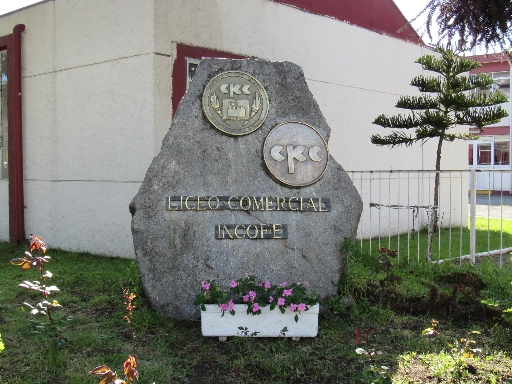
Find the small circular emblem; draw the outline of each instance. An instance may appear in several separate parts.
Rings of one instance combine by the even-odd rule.
[[[268,96],[262,85],[253,77],[247,73],[236,71],[228,71],[215,76],[208,84],[203,92],[202,103],[204,113],[212,125],[220,131],[230,135],[243,135],[251,133],[258,129],[263,123],[267,116],[269,105]]]
[[[284,184],[297,187],[310,185],[318,181],[324,174],[327,168],[329,155],[326,142],[318,131],[309,125],[299,122],[286,122],[275,127],[268,135],[264,144],[264,160],[268,169],[273,176]]]

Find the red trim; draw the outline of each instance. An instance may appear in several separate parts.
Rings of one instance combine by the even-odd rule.
[[[510,191],[498,190],[492,190],[491,193],[491,195],[498,195],[509,196],[511,195]]]
[[[416,43],[422,43],[421,39],[417,33],[412,27],[408,26],[403,32],[399,33],[397,31],[409,23],[392,0],[272,0],[278,3],[294,6],[294,7],[314,13],[331,17],[339,20],[344,21],[378,32],[383,32],[389,35]]]
[[[473,133],[477,133],[481,135],[509,135],[510,133],[510,127],[506,126],[501,126],[499,127],[485,127],[482,132],[477,128],[470,128],[470,132]]]
[[[469,56],[466,58],[475,60],[481,63],[482,66],[473,70],[469,72],[470,74],[479,73],[499,72],[504,71],[510,71],[510,64],[505,60],[500,58],[492,54],[488,55],[479,55]]]
[[[0,37],[0,49],[7,49],[8,93],[8,142],[9,208],[9,236],[11,242],[19,242],[25,240],[24,221],[24,201],[23,178],[22,123],[22,85],[21,38],[21,34],[25,29],[25,25],[19,24],[14,27],[12,35]]]
[[[177,44],[177,56],[173,67],[172,82],[172,104],[173,116],[176,111],[179,103],[185,94],[187,78],[186,58],[202,59],[204,57],[226,58],[233,59],[242,59],[246,57],[230,53],[203,48],[190,46],[182,44]]]
[[[500,72],[505,71],[509,71],[510,69],[510,65],[506,61],[504,62],[496,62],[482,63],[482,66],[473,70],[469,72],[470,74],[481,73]]]
[[[481,55],[477,55],[467,56],[466,58],[475,60],[481,63],[499,62],[503,62],[507,63],[508,62],[504,59],[500,57],[500,54],[483,54]]]

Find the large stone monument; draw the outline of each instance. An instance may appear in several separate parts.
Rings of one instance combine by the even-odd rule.
[[[328,153],[329,128],[305,81],[301,68],[289,62],[269,62],[249,59],[245,60],[206,59],[201,61],[188,91],[180,103],[170,129],[162,144],[161,152],[154,159],[137,194],[130,205],[135,252],[145,292],[153,307],[174,318],[191,318],[199,316],[199,309],[192,304],[202,281],[214,279],[222,283],[242,277],[249,272],[274,283],[300,281],[308,281],[321,300],[335,294],[344,263],[340,248],[345,238],[354,238],[362,209],[361,199],[347,174]]]

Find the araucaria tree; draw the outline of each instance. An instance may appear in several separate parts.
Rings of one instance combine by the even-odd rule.
[[[453,133],[452,129],[459,125],[467,125],[481,129],[487,125],[496,123],[509,114],[499,104],[506,102],[508,97],[498,91],[490,94],[479,93],[475,90],[480,87],[491,85],[493,81],[490,76],[483,74],[468,76],[464,74],[482,65],[476,61],[458,56],[455,52],[438,46],[434,51],[440,56],[426,55],[419,58],[416,62],[422,65],[423,69],[434,72],[433,76],[419,75],[412,79],[411,85],[417,87],[422,94],[418,96],[404,96],[399,98],[396,107],[411,110],[409,115],[397,115],[391,116],[381,115],[372,122],[385,128],[397,128],[402,130],[392,131],[389,135],[383,136],[376,134],[371,137],[372,143],[381,146],[409,146],[417,142],[422,143],[429,139],[438,139],[435,167],[436,172],[435,176],[433,206],[430,214],[427,259],[432,261],[432,252],[433,234],[436,229],[438,218],[438,212],[441,154],[442,145],[444,141],[452,142],[457,139],[467,140],[477,138],[468,134]],[[414,134],[408,134],[404,130],[414,129]]]

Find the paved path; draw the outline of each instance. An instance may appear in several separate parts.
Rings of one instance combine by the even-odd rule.
[[[488,195],[477,195],[476,200],[476,216],[496,218],[502,218],[508,220],[512,220],[512,196]]]

